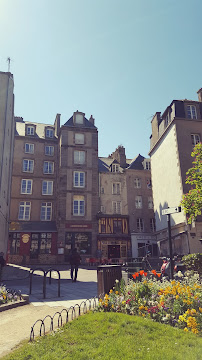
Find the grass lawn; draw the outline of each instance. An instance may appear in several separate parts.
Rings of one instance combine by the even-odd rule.
[[[62,328],[54,333],[38,339],[34,342],[25,344],[13,352],[2,359],[28,360],[33,359],[48,360],[69,359],[73,360],[112,359],[159,360],[187,360],[202,360],[202,338],[192,333],[186,333],[182,330],[176,329],[168,325],[161,324],[145,318],[116,313],[91,312],[67,324]]]

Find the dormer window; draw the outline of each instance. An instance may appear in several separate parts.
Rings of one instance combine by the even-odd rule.
[[[119,164],[112,164],[112,172],[115,173],[119,172]]]
[[[32,127],[31,125],[27,125],[26,130],[26,135],[34,135],[35,133],[35,128],[32,124]]]
[[[83,114],[79,113],[75,113],[74,116],[74,120],[75,124],[79,124],[79,125],[83,124],[84,119],[82,118],[84,118]]]
[[[197,116],[196,107],[192,105],[187,105],[187,114],[188,118],[193,119],[197,119]]]
[[[144,159],[143,164],[142,162],[144,169],[145,170],[151,170],[151,165],[150,160],[146,159]]]
[[[53,138],[54,133],[52,128],[46,128],[45,133],[46,138]]]

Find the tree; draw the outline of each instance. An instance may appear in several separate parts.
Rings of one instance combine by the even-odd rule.
[[[183,195],[183,198],[181,204],[185,213],[186,214],[188,223],[190,224],[196,219],[198,215],[201,215],[202,207],[202,143],[198,143],[194,148],[192,154],[191,152],[191,156],[195,158],[194,159],[193,163],[192,161],[193,167],[188,170],[186,174],[187,175],[186,180],[186,184],[190,184],[191,188],[188,193]]]

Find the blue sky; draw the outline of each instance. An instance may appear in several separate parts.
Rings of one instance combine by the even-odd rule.
[[[76,110],[83,111],[88,119],[92,113],[99,133],[99,156],[108,156],[120,144],[126,148],[127,158],[132,158],[140,154],[146,157],[149,152],[152,116],[158,111],[164,111],[173,99],[197,99],[196,91],[202,87],[201,68],[202,49],[201,42],[201,26],[202,0],[71,0],[0,0],[0,71],[7,71],[7,56],[11,58],[11,71],[14,75],[15,85],[15,115],[23,117],[25,121],[48,123],[54,123],[56,113],[61,113],[61,124],[65,123]]]

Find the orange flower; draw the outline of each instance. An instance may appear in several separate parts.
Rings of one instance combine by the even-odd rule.
[[[135,280],[136,278],[136,274],[133,274],[132,276]]]
[[[138,278],[139,276],[139,272],[137,272],[135,273]]]
[[[141,276],[144,274],[144,270],[140,270],[139,273]]]
[[[147,276],[147,272],[144,272],[144,276]]]
[[[156,275],[160,278],[161,277],[161,273],[156,273]]]
[[[156,277],[157,272],[156,274],[156,270],[151,270],[151,274],[152,272]]]

